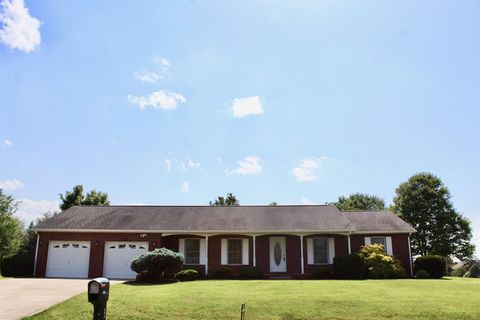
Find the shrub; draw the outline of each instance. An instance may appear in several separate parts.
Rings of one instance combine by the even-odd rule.
[[[225,267],[220,267],[216,269],[213,274],[214,278],[219,279],[229,279],[233,277],[233,273],[232,272],[229,268]]]
[[[463,277],[467,271],[466,269],[462,268],[458,268],[452,271],[452,276],[455,277]]]
[[[365,262],[363,256],[357,253],[353,253],[355,254],[350,254],[339,256],[334,257],[334,261],[333,270],[334,274],[337,279],[363,279],[365,276]]]
[[[175,274],[174,278],[181,281],[193,281],[197,279],[199,274],[199,273],[197,270],[193,269],[184,269]]]
[[[11,277],[32,276],[34,267],[34,257],[30,254],[24,252],[20,252],[16,254],[3,259],[0,268],[2,276]]]
[[[149,278],[153,281],[161,280],[171,278],[182,266],[184,259],[183,255],[166,248],[159,248],[141,255],[131,262],[131,269],[139,274],[142,274],[141,278]]]
[[[399,260],[393,256],[387,255],[384,250],[384,246],[379,244],[373,244],[371,245],[363,246],[359,253],[364,257],[367,273],[367,278],[378,279],[387,279],[404,278],[406,277],[406,273],[404,269],[401,265]]]
[[[428,279],[430,276],[428,272],[424,270],[419,270],[415,273],[415,277],[418,279]]]
[[[414,265],[414,269],[416,273],[419,270],[423,270],[427,271],[431,278],[437,279],[441,278],[445,275],[446,267],[446,261],[443,256],[435,255],[426,255],[416,258]]]
[[[264,274],[262,270],[256,267],[247,267],[249,268],[245,268],[240,271],[240,278],[243,279],[262,279],[264,278]]]
[[[469,273],[469,277],[474,278],[480,278],[480,265],[476,264],[475,264],[470,268]]]

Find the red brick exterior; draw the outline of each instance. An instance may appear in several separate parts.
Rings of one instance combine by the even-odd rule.
[[[197,235],[175,235],[161,236],[161,234],[148,234],[142,238],[140,233],[78,233],[56,232],[40,232],[36,272],[35,276],[40,277],[45,276],[48,253],[48,244],[49,240],[78,241],[90,241],[91,245],[89,268],[89,278],[102,276],[105,245],[105,241],[143,241],[149,243],[149,250],[163,246],[178,252],[179,238],[205,238]],[[236,275],[244,268],[253,266],[253,237],[245,235],[225,235],[208,236],[208,273],[213,274],[219,267],[227,267]],[[270,266],[269,237],[285,236],[286,240],[287,275],[301,275],[301,263],[300,236],[285,234],[271,234],[267,235],[256,236],[256,266],[266,274],[270,274]],[[249,238],[249,265],[243,265],[221,266],[221,238]],[[307,239],[311,237],[333,237],[335,241],[335,255],[343,255],[348,253],[348,237],[344,235],[332,234],[304,235],[303,257],[305,274],[310,274],[320,268],[331,268],[331,265],[309,265],[307,257]],[[384,234],[392,237],[393,253],[401,262],[404,267],[410,275],[410,267],[408,234]],[[357,252],[364,243],[364,237],[369,235],[356,235],[351,235],[351,252]],[[185,267],[194,268],[205,274],[205,265],[192,265]]]

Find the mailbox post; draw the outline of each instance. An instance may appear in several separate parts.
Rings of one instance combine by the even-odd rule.
[[[109,288],[110,284],[108,278],[96,278],[88,282],[88,301],[93,304],[94,309],[93,316],[93,320],[106,320],[106,307],[109,296]]]

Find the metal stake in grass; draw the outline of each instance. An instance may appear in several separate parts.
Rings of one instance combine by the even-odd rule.
[[[241,316],[240,320],[245,320],[245,303],[242,303],[241,306]]]

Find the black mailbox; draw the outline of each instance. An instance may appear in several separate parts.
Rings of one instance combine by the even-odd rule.
[[[96,278],[88,282],[88,301],[93,304],[94,308],[94,313],[93,320],[101,320],[106,319],[106,307],[109,296],[109,290],[110,284],[108,278]]]

